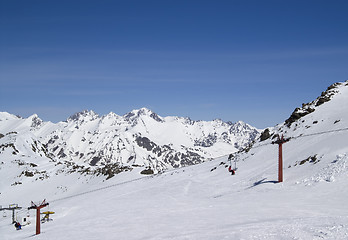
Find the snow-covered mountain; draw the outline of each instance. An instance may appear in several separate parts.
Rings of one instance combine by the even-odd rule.
[[[348,110],[348,81],[332,85],[315,100],[294,110],[284,122],[266,129],[256,136],[255,143],[233,154],[232,163],[236,162],[237,168],[235,176],[228,172],[229,161],[227,156],[186,167],[167,170],[154,175],[139,177],[140,169],[119,174],[105,182],[105,178],[83,173],[97,170],[87,166],[90,162],[77,158],[49,159],[53,147],[68,145],[70,137],[82,138],[90,135],[84,135],[84,128],[103,133],[107,130],[100,127],[107,117],[100,117],[90,111],[72,116],[66,123],[61,123],[53,134],[50,129],[55,124],[34,120],[37,116],[23,120],[6,113],[2,115],[9,127],[14,126],[17,132],[9,132],[1,134],[0,185],[0,204],[17,203],[26,207],[31,200],[42,201],[45,197],[56,214],[53,221],[42,225],[42,233],[36,239],[157,239],[205,239],[209,240],[232,239],[302,239],[306,240],[321,239],[348,239],[348,219],[346,203],[348,196]],[[139,109],[123,116],[115,116],[117,129],[127,126],[127,137],[140,132],[139,128],[149,130],[130,138],[136,142],[137,137],[147,138],[158,146],[168,145],[165,136],[159,137],[161,123],[175,122],[168,130],[172,135],[179,134],[175,124],[187,126],[182,142],[191,144],[186,148],[209,149],[219,149],[218,144],[227,144],[220,126],[225,124],[234,129],[244,129],[243,124],[231,124],[215,121],[208,127],[204,128],[206,122],[193,122],[188,119],[156,116],[144,109]],[[9,216],[0,221],[0,235],[7,239],[26,239],[34,234],[36,225],[32,224],[16,232],[10,224]],[[273,142],[281,135],[290,140],[283,144],[283,166],[284,182],[278,184],[278,145]],[[203,141],[208,134],[195,135],[203,129],[210,129],[214,124],[216,136]],[[171,148],[177,151],[185,150],[173,142]],[[55,174],[46,173],[44,169],[54,169]],[[17,212],[19,216],[25,216],[27,210]],[[204,156],[213,159],[215,151]],[[77,150],[63,151],[67,156]],[[98,141],[96,136],[85,141]],[[136,149],[145,149],[141,143]],[[140,163],[131,161],[129,166]],[[52,153],[57,155],[59,148]],[[57,141],[48,144],[51,139]],[[26,133],[26,138],[19,137]]]
[[[348,135],[348,81],[333,84],[316,99],[309,103],[302,104],[302,106],[295,109],[288,119],[274,127],[266,128],[262,133],[254,145],[250,148],[235,154],[233,159],[241,166],[239,170],[248,175],[250,181],[256,184],[278,181],[278,144],[275,144],[276,140],[282,136],[289,141],[284,143],[282,147],[283,151],[283,167],[284,181],[290,184],[296,184],[309,186],[339,181],[341,184],[348,179],[348,147],[347,143]]]
[[[195,164],[240,150],[252,142],[259,134],[259,130],[243,122],[232,123],[219,120],[209,121],[194,121],[188,118],[172,117],[161,117],[147,108],[143,108],[138,110],[134,110],[122,116],[112,113],[101,116],[92,111],[85,111],[74,114],[65,121],[56,124],[49,122],[44,122],[35,114],[25,119],[4,112],[0,113],[0,117],[1,149],[0,155],[7,151],[12,151],[13,155],[37,156],[46,157],[51,161],[72,164],[85,170],[89,167],[106,168],[109,172],[108,177],[112,177],[116,171],[130,170],[134,167],[141,167],[151,173]]]

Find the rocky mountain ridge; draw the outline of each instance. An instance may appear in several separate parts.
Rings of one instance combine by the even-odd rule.
[[[321,128],[330,129],[344,128],[345,126],[342,120],[342,110],[344,110],[346,97],[345,93],[348,85],[348,81],[343,82],[338,82],[331,85],[314,100],[308,103],[303,103],[301,107],[298,107],[293,111],[288,119],[274,127],[267,128],[260,134],[260,141],[263,141],[271,137],[273,139],[283,134],[292,137],[302,136],[301,130],[305,129],[309,134],[322,131]],[[334,111],[332,106],[336,109]],[[324,103],[331,102],[328,104]]]
[[[219,120],[209,121],[194,121],[188,118],[174,117],[161,117],[145,107],[120,116],[112,112],[106,115],[100,116],[94,112],[86,110],[72,115],[65,122],[54,123],[42,121],[36,114],[24,119],[14,115],[4,112],[0,114],[0,131],[2,135],[0,153],[3,154],[7,147],[12,146],[13,155],[32,156],[43,158],[56,163],[63,163],[67,166],[72,166],[76,169],[90,169],[83,172],[93,171],[89,168],[101,168],[110,173],[108,177],[113,176],[115,167],[128,170],[134,167],[140,167],[153,172],[158,172],[168,169],[197,164],[219,156],[240,150],[251,143],[259,134],[259,130],[243,122],[232,123]],[[6,136],[12,132],[12,137]]]

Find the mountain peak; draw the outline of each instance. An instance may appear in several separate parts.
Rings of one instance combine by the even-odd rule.
[[[119,114],[118,116],[117,114],[113,112],[110,112],[102,117],[107,118],[119,118]]]
[[[144,108],[137,109],[130,112],[124,115],[124,117],[126,120],[135,121],[141,116],[148,116],[152,118],[156,121],[159,122],[163,122],[163,119],[154,112],[151,110],[147,108],[143,107]]]
[[[0,120],[11,120],[20,119],[21,117],[11,114],[7,112],[0,112]]]
[[[305,104],[304,102],[301,107],[299,107],[294,110],[288,119],[285,120],[285,125],[289,127],[290,127],[292,123],[309,114],[315,111],[317,107],[318,107],[323,104],[330,101],[336,94],[340,92],[340,88],[348,86],[348,81],[347,79],[347,81],[335,83],[328,87],[326,91],[322,92],[320,96],[313,101]]]
[[[31,121],[31,127],[35,127],[40,126],[43,122],[38,116],[37,114],[34,114],[30,116],[29,115],[28,120]]]
[[[136,109],[132,110],[132,111],[125,115],[131,114],[131,113],[138,116],[143,115],[149,115],[153,113],[153,111],[147,108],[143,107],[144,108]]]
[[[80,112],[78,112],[70,116],[67,120],[68,122],[71,121],[75,121],[79,120],[83,118],[89,118],[89,120],[93,120],[99,117],[98,113],[97,115],[93,110],[84,110]]]

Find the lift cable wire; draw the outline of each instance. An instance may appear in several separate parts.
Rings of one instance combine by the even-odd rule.
[[[342,129],[337,129],[333,130],[320,132],[309,134],[304,135],[300,135],[296,137],[292,137],[291,139],[296,139],[298,138],[311,136],[320,135],[330,133],[343,131],[347,131],[348,129],[348,128],[340,128]]]
[[[289,139],[290,141],[293,140],[304,137],[307,137],[319,135],[330,133],[345,131],[347,131],[348,130],[348,126],[347,128],[342,128],[333,130],[318,132],[317,133],[305,134],[306,135],[300,134],[299,136],[291,137]],[[259,148],[265,146],[273,144],[272,142],[267,142],[269,143],[265,143],[257,145],[258,146],[252,145],[251,148],[254,149]],[[237,151],[236,156],[237,156],[242,153],[245,153],[245,150],[242,150],[238,152]],[[241,161],[242,161],[248,158],[250,156],[246,156],[248,157],[238,160]],[[224,155],[217,158],[221,158],[224,157],[229,155]],[[216,157],[215,159],[217,159]]]

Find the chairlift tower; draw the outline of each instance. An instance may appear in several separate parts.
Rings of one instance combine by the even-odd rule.
[[[283,182],[283,167],[282,150],[282,144],[289,141],[290,139],[291,138],[284,139],[284,138],[283,134],[280,139],[279,137],[279,135],[277,140],[272,142],[272,144],[278,144],[279,148],[278,161],[278,182]]]
[[[15,215],[15,211],[18,210],[22,209],[22,207],[19,207],[18,204],[10,204],[8,208],[2,208],[0,205],[0,211],[7,210],[13,211],[12,212],[12,223],[15,223],[16,221]]]
[[[43,200],[43,202],[39,204],[35,204],[34,202],[31,202],[32,206],[28,208],[28,210],[31,209],[36,209],[36,235],[40,234],[40,209],[47,206],[48,205],[50,204],[45,202],[47,201]]]

